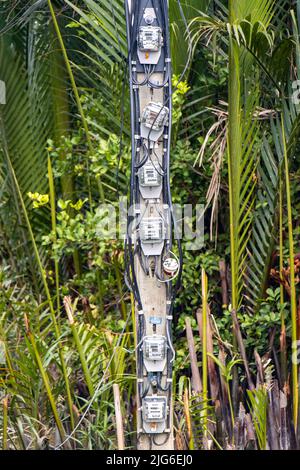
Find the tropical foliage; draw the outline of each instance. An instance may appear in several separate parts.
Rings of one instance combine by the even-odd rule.
[[[0,396],[0,444],[3,449],[113,449],[118,448],[116,406],[119,391],[126,448],[136,448],[135,421],[134,299],[123,281],[124,256],[122,239],[112,239],[110,223],[104,233],[99,228],[113,206],[119,211],[119,197],[128,194],[130,151],[129,104],[125,15],[122,0],[34,0],[27,2],[2,2],[0,8]],[[177,0],[169,0],[174,84],[187,64],[187,70],[173,95],[174,112],[171,182],[174,203],[204,204],[204,248],[190,252],[188,240],[184,240],[184,266],[182,286],[178,296],[173,334],[176,348],[174,399],[174,424],[177,449],[299,449],[299,403],[298,362],[300,294],[299,165],[300,2],[296,0],[193,0],[181,2],[189,27],[183,22]]]

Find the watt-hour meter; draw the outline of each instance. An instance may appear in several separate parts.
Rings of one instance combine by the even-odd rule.
[[[152,163],[147,163],[140,169],[139,174],[139,180],[140,186],[147,187],[156,187],[161,185],[162,178]]]
[[[161,243],[163,239],[163,222],[162,218],[158,217],[151,217],[147,218],[143,218],[140,224],[140,238],[143,243],[151,243],[149,244]]]
[[[158,52],[162,46],[163,42],[162,32],[161,27],[148,25],[149,26],[140,26],[138,34],[138,47],[141,52]]]
[[[160,361],[164,360],[166,353],[166,339],[164,336],[154,335],[152,336],[148,336],[144,338],[144,354],[146,359],[153,361]]]
[[[174,258],[166,258],[163,263],[163,268],[165,273],[171,276],[175,275],[179,268],[179,264],[177,260]]]
[[[161,131],[166,124],[168,120],[169,109],[161,103],[157,102],[150,102],[144,109],[141,120],[143,125],[147,128],[156,131]]]
[[[151,336],[145,336],[143,342],[143,359],[145,368],[149,372],[162,372],[165,367],[167,355],[167,341],[165,336],[155,334]]]
[[[140,238],[142,250],[145,256],[160,256],[162,252],[164,244],[165,234],[165,226],[162,217],[144,217],[140,223]]]
[[[139,176],[139,188],[143,198],[146,199],[159,199],[162,189],[162,177],[155,167],[151,162],[147,162],[142,168],[140,168],[138,176]]]
[[[148,423],[155,422],[157,423],[165,421],[166,417],[167,406],[166,397],[153,396],[155,397],[144,397],[142,404],[143,420]]]

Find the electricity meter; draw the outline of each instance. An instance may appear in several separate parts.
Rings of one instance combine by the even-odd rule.
[[[162,48],[163,42],[162,32],[161,28],[157,26],[148,25],[146,26],[140,26],[138,34],[138,47],[141,52],[157,52]]]
[[[151,336],[145,336],[143,342],[143,361],[147,372],[163,372],[166,364],[167,350],[167,341],[165,336],[157,335],[155,334]]]
[[[153,142],[156,142],[162,134],[165,126],[168,124],[169,109],[160,102],[154,102],[150,101],[146,106],[142,112],[141,121],[141,137],[148,139]]]
[[[145,397],[143,400],[142,409],[143,419],[146,423],[150,423],[155,422],[157,423],[165,421],[166,417],[166,412],[167,406],[166,397],[154,396],[156,397]]]
[[[164,244],[165,232],[165,228],[162,217],[144,217],[140,223],[140,237],[142,250],[145,256],[160,256],[162,252]]]
[[[169,109],[162,104],[158,102],[150,102],[145,108],[142,115],[142,123],[146,127],[150,129],[156,131],[161,131],[166,124],[168,120]]]
[[[174,258],[166,258],[163,263],[163,268],[165,273],[171,276],[175,275],[179,268],[179,264],[177,260]]]
[[[161,243],[163,239],[163,222],[162,218],[151,217],[149,218],[145,218],[141,221],[140,226],[140,237],[143,243],[151,243],[149,244]]]
[[[154,335],[152,336],[148,336],[144,338],[144,351],[145,359],[147,359],[151,361],[162,361],[165,359],[166,353],[166,339],[164,336]]]
[[[140,168],[138,176],[139,176],[139,189],[144,199],[159,199],[162,189],[162,175],[157,170],[153,164],[149,162],[145,164],[142,168]]]
[[[161,185],[161,180],[162,180],[161,176],[156,169],[152,163],[147,163],[140,169],[139,174],[139,178],[140,186],[147,187],[156,187]]]

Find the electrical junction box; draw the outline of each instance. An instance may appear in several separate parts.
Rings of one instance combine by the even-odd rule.
[[[164,245],[164,241],[165,231],[163,220],[161,217],[144,217],[140,223],[140,237],[142,249],[145,256],[159,256],[161,253]]]
[[[159,102],[149,102],[149,104],[144,108],[141,119],[141,138],[148,139],[153,142],[156,142],[162,134],[165,126],[168,124],[169,110],[166,106]]]
[[[153,24],[156,19],[156,15],[155,10],[154,8],[145,8],[143,17],[145,21],[146,24],[149,25]]]
[[[139,171],[139,186],[141,194],[144,199],[159,199],[162,189],[162,177],[151,162],[144,165]]]
[[[143,353],[144,365],[148,373],[149,372],[163,372],[166,364],[167,350],[167,342],[165,336],[157,335],[153,335],[151,336],[145,336],[143,342]]]
[[[147,396],[142,401],[142,409],[143,427],[146,433],[153,434],[163,433],[165,429],[166,420],[167,416],[167,398],[159,396]]]

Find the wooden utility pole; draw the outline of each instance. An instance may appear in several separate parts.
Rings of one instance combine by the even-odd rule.
[[[171,125],[171,66],[168,24],[168,5],[166,0],[125,0],[128,44],[131,105],[132,149],[132,171],[130,191],[131,211],[127,233],[127,273],[136,302],[136,320],[137,342],[136,352],[137,368],[137,448],[141,450],[156,449],[174,449],[172,387],[172,364],[175,355],[171,336],[173,303],[174,299],[172,286],[172,282],[180,273],[180,262],[172,250],[172,207],[169,184],[169,168]]]

